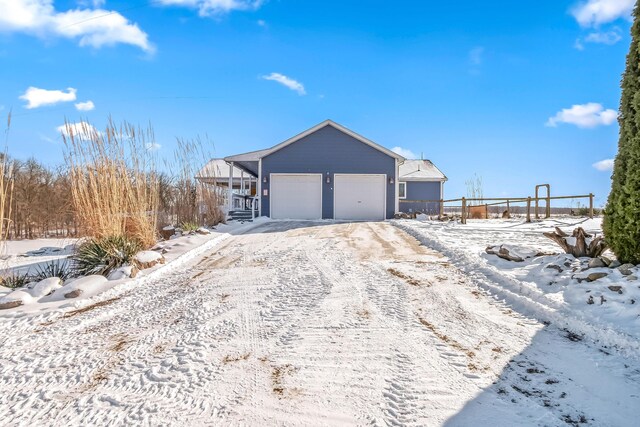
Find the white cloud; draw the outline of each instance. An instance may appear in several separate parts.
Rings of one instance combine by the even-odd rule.
[[[587,0],[579,3],[573,7],[570,11],[580,25],[584,27],[595,26],[614,21],[620,18],[631,19],[631,13],[636,0]]]
[[[89,137],[93,134],[102,134],[94,126],[86,122],[82,121],[81,122],[71,123],[67,123],[56,128],[56,131],[66,137],[73,135],[83,137]]]
[[[267,27],[267,25],[266,21],[265,21],[261,19],[257,21],[258,26],[263,27]]]
[[[477,66],[481,64],[482,64],[483,60],[484,47],[475,47],[469,51],[469,62],[473,65]]]
[[[89,101],[83,102],[79,102],[74,104],[77,110],[80,111],[90,111],[94,109],[95,109],[95,107],[94,103],[90,100]]]
[[[403,148],[398,146],[392,148],[392,151],[402,156],[407,159],[416,159],[417,157],[413,152],[408,149]]]
[[[592,128],[601,125],[610,125],[615,122],[618,113],[612,109],[605,109],[600,103],[586,103],[588,104],[575,105],[567,109],[563,109],[554,116],[548,119],[545,126],[555,127],[560,123],[566,123],[575,125],[581,128]]]
[[[43,106],[56,104],[62,102],[71,102],[76,100],[76,94],[77,90],[74,88],[67,88],[67,91],[42,89],[34,87],[30,87],[18,98],[27,101],[26,109],[31,109]]]
[[[148,35],[136,25],[117,12],[96,8],[73,9],[62,12],[56,10],[53,4],[53,0],[0,0],[0,32],[12,33],[19,32],[30,34],[46,39],[53,37],[60,37],[77,40],[80,46],[90,46],[96,48],[104,46],[111,46],[122,43],[137,46],[148,52],[153,52],[153,47],[148,40]]]
[[[158,143],[154,143],[156,142],[152,143],[147,143],[146,145],[146,149],[149,151],[155,151],[160,149],[161,147],[162,146]]]
[[[305,89],[303,84],[291,78],[279,73],[272,73],[261,78],[277,82],[292,90],[297,92],[300,95],[305,95],[306,93]]]
[[[593,32],[587,35],[584,40],[585,42],[612,45],[620,41],[622,37],[618,28],[612,29],[614,30],[603,32]]]
[[[576,40],[574,47],[579,50],[584,50],[584,43],[590,43],[610,45],[614,45],[622,39],[621,31],[619,27],[615,27],[609,31],[600,31],[592,32],[588,34],[584,38]]]
[[[203,17],[207,16],[218,15],[231,12],[235,10],[256,10],[263,4],[264,0],[159,0],[159,3],[168,6],[180,6],[198,9],[198,14]]]
[[[596,169],[600,171],[612,171],[613,169],[614,163],[614,159],[604,159],[593,164],[592,166]]]

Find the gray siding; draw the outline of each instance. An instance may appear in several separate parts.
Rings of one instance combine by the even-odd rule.
[[[406,199],[401,199],[399,205],[400,211],[408,213],[411,212],[420,212],[434,215],[439,213],[439,203],[430,203],[410,202],[410,200],[439,200],[441,197],[441,186],[440,182],[429,182],[407,181],[406,192]]]
[[[272,173],[319,173],[323,174],[322,206],[323,218],[329,219],[333,218],[334,174],[339,173],[370,174],[384,174],[395,179],[395,158],[388,155],[342,132],[331,126],[327,125],[313,133],[263,158],[262,163],[262,175],[268,177]],[[395,184],[390,184],[387,178],[387,218],[393,218],[395,207]],[[261,195],[262,216],[270,216],[269,196]],[[270,182],[262,182],[262,189],[269,189]],[[326,184],[326,176],[329,173],[331,183]]]

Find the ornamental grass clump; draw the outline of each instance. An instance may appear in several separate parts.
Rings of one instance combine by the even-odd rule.
[[[145,247],[150,247],[156,242],[158,201],[158,176],[153,149],[157,146],[152,128],[142,129],[126,123],[118,127],[110,119],[105,131],[99,131],[87,122],[75,123],[66,123],[62,134],[65,145],[65,160],[69,168],[73,206],[75,215],[85,235],[96,239],[109,241],[114,236],[121,236],[130,241],[135,240]]]
[[[143,249],[143,245],[138,240],[130,238],[126,236],[121,235],[119,236],[112,236],[89,239],[82,243],[73,257],[74,269],[77,274],[83,276],[95,274],[107,276],[113,271],[118,268],[125,265],[132,265],[135,263],[134,258],[137,253]]]

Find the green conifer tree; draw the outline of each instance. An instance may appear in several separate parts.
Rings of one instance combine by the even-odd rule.
[[[603,227],[606,241],[621,262],[640,263],[640,23],[639,18],[640,10],[637,3],[633,13],[634,19],[631,31],[631,43],[621,84],[622,92],[620,105],[619,124],[620,128],[619,135],[618,152],[615,159],[612,180],[612,187],[605,212]]]

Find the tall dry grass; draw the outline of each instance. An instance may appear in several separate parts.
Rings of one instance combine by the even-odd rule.
[[[7,120],[7,126],[5,132],[5,148],[3,153],[0,153],[0,250],[4,251],[9,229],[10,223],[14,182],[12,175],[13,168],[9,161],[8,152],[8,137],[11,124],[11,112],[8,113]]]
[[[124,236],[137,240],[147,248],[156,243],[158,200],[159,202],[158,177],[155,158],[150,148],[155,146],[155,138],[151,126],[145,129],[126,123],[118,126],[110,119],[105,131],[99,131],[87,123],[73,124],[66,122],[63,136],[65,151],[65,160],[68,166],[70,175],[72,198],[75,214],[84,232],[88,235],[97,238]]]

